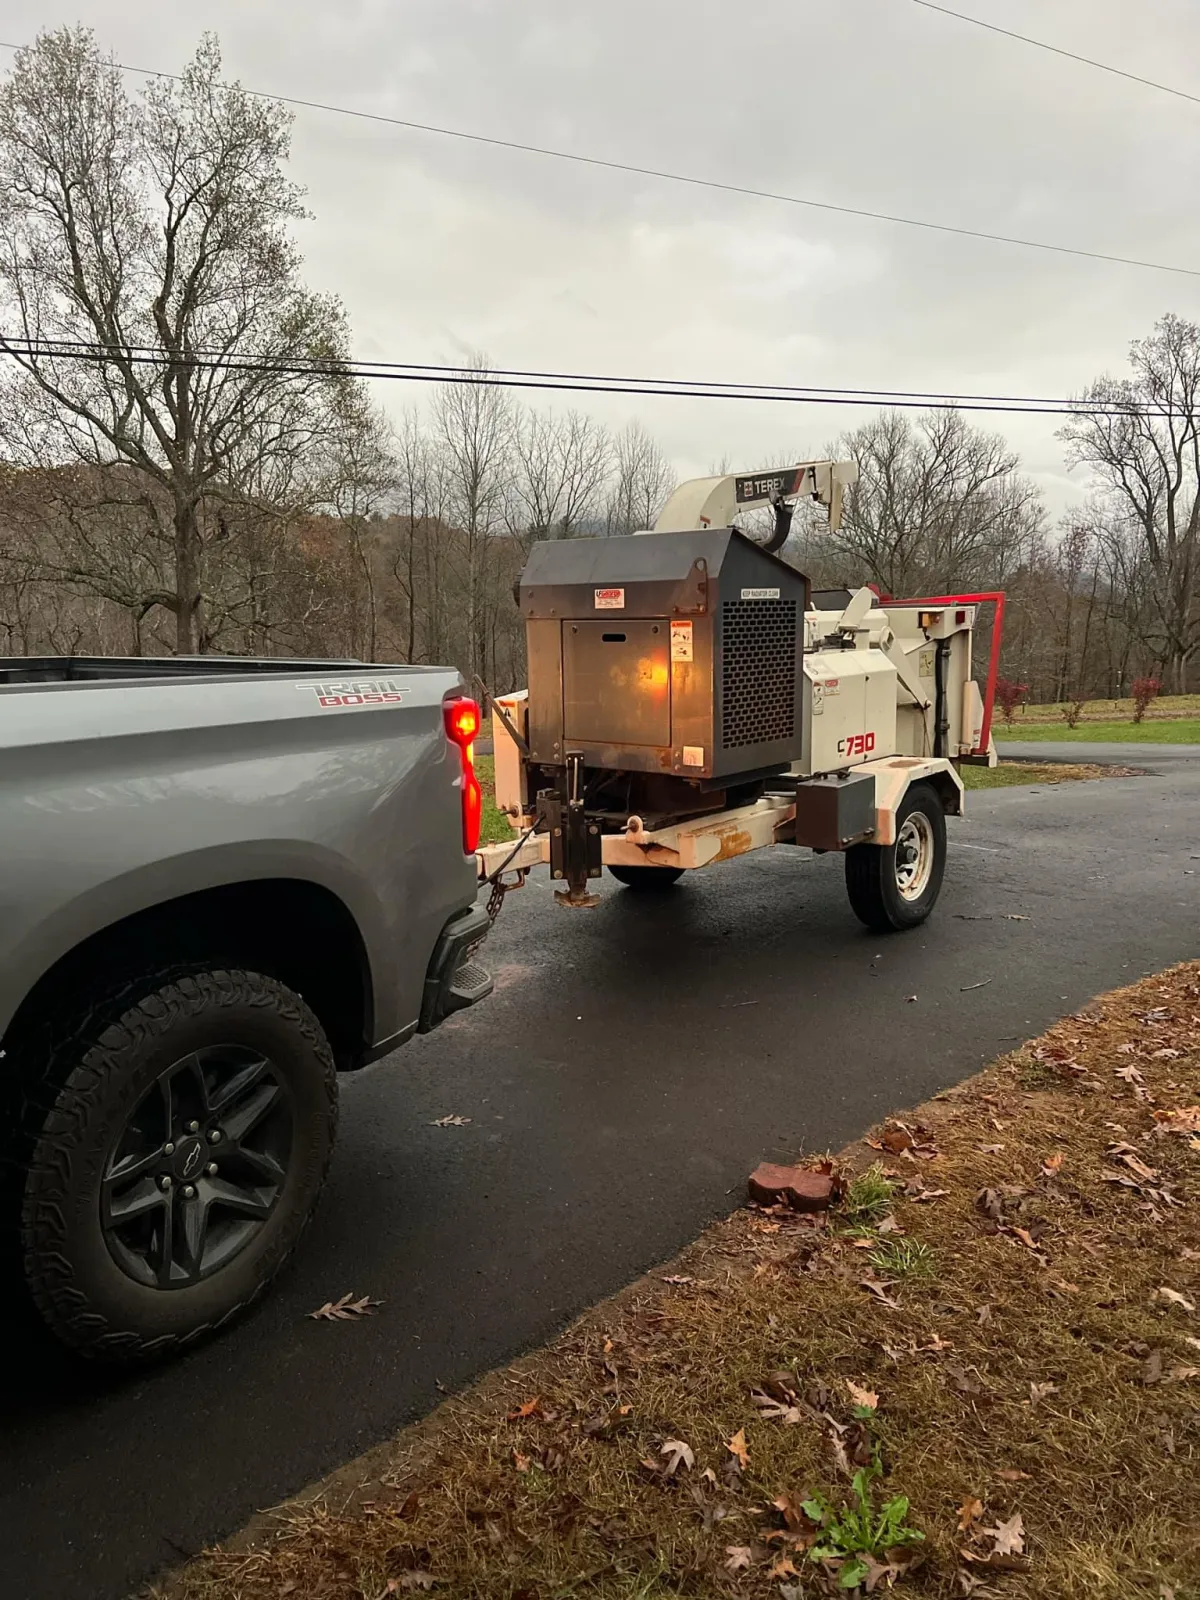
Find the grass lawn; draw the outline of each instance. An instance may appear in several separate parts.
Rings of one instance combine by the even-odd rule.
[[[1045,785],[1072,781],[1131,775],[1131,769],[1087,764],[1001,762],[998,766],[991,768],[964,765],[959,771],[966,790],[994,789],[1012,786]]]
[[[1200,694],[1161,696],[1153,702],[1146,715],[1149,720],[1155,721],[1181,717],[1193,719],[1200,717]],[[1098,722],[1130,722],[1133,715],[1133,701],[1127,698],[1094,700],[1086,703],[1083,710],[1083,717]],[[1062,725],[1062,707],[1054,703],[1039,703],[1022,706],[1017,712],[1015,726],[1023,726],[1032,722],[1048,722]]]
[[[496,807],[494,781],[494,756],[480,754],[475,757],[474,765],[482,788],[484,801],[481,823],[480,841],[483,845],[511,840],[515,843],[517,837],[508,820]]]
[[[996,743],[1043,741],[1128,743],[1168,743],[1175,744],[1200,743],[1200,716],[1166,719],[1146,720],[1139,724],[1128,721],[1081,721],[1073,731],[1061,718],[1056,722],[1028,722],[1019,717],[1011,727],[999,719],[992,730]]]
[[[1195,1217],[1200,1166],[1200,963],[1193,962],[1100,999],[966,1081],[845,1150],[831,1167],[845,1191],[826,1214],[747,1206],[538,1350],[445,1402],[434,1414],[218,1550],[205,1553],[153,1591],[172,1600],[385,1600],[428,1591],[457,1600],[793,1600],[890,1592],[920,1600],[1194,1600],[1200,1567],[1195,1468],[1200,1446],[1200,1266]],[[355,1339],[352,1324],[304,1323],[295,1342]],[[404,1350],[406,1304],[385,1299],[378,1312]],[[979,978],[1007,982],[1004,953],[980,953]],[[796,1097],[804,1096],[802,1038],[796,1045]]]

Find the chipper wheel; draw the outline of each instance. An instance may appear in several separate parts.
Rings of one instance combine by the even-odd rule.
[[[945,815],[938,794],[929,784],[917,783],[908,790],[896,813],[896,843],[882,846],[863,844],[852,846],[845,854],[846,883],[851,907],[860,920],[876,933],[916,927],[928,917],[939,895],[945,867],[947,845]]]

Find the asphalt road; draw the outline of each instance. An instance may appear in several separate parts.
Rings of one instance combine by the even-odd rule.
[[[1017,741],[997,740],[997,750],[1001,759],[1010,760],[1132,766],[1157,772],[1173,767],[1177,763],[1200,763],[1200,745],[1147,742],[1127,742]]]
[[[923,930],[887,939],[862,932],[845,905],[840,861],[776,849],[717,867],[653,902],[608,885],[594,912],[557,910],[544,880],[512,897],[491,943],[499,990],[491,1001],[345,1084],[341,1143],[326,1200],[295,1269],[250,1320],[172,1366],[131,1378],[97,1377],[33,1345],[6,1362],[0,1482],[0,1560],[4,1600],[114,1599],[432,1408],[441,1394],[548,1337],[576,1312],[668,1255],[735,1203],[755,1162],[846,1142],[879,1115],[926,1097],[1105,989],[1199,952],[1200,763],[1177,762],[1162,776],[975,794],[969,818],[955,825],[943,901]],[[314,1323],[304,1313],[350,1289],[385,1301],[379,1315],[359,1325]],[[446,1112],[473,1119],[460,1129],[430,1126]]]

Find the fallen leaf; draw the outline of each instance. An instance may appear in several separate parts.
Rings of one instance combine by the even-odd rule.
[[[681,1464],[689,1470],[694,1466],[695,1458],[694,1453],[690,1446],[681,1440],[666,1440],[661,1448],[660,1454],[669,1457],[664,1471],[668,1477],[673,1476]]]
[[[906,1003],[912,1003],[916,1002],[917,998],[917,994],[913,994],[906,997]]]
[[[846,1379],[846,1387],[852,1399],[856,1405],[873,1411],[877,1409],[879,1400],[878,1394],[861,1387],[852,1381]]]
[[[1051,1395],[1059,1392],[1059,1386],[1050,1382],[1030,1382],[1029,1386],[1031,1405],[1035,1406],[1042,1400],[1047,1398]]]
[[[739,1429],[727,1442],[726,1447],[739,1463],[743,1470],[747,1467],[749,1459],[745,1433],[744,1429]]]
[[[769,1579],[784,1577],[794,1577],[799,1576],[799,1572],[787,1554],[781,1553],[775,1557],[767,1573]]]
[[[748,1569],[752,1562],[752,1547],[731,1545],[726,1547],[726,1560],[724,1564],[727,1571],[732,1574]]]
[[[1062,1152],[1055,1152],[1044,1159],[1041,1169],[1043,1176],[1055,1176],[1062,1167],[1065,1157]]]
[[[1197,1307],[1180,1292],[1162,1285],[1156,1292],[1158,1297],[1172,1305],[1176,1305],[1188,1312],[1194,1312]]]
[[[1157,1050],[1152,1053],[1151,1059],[1160,1060],[1164,1060],[1175,1059],[1181,1055],[1181,1051],[1171,1048],[1165,1047]]]
[[[793,1404],[784,1404],[762,1391],[754,1390],[751,1394],[752,1401],[759,1411],[764,1420],[775,1420],[787,1425],[796,1425],[804,1419],[805,1413],[801,1408]]]
[[[539,1414],[541,1410],[541,1401],[539,1397],[526,1402],[507,1414],[507,1420],[512,1421],[523,1419]]]
[[[434,1589],[436,1582],[435,1578],[427,1572],[414,1569],[402,1574],[395,1581],[399,1590],[407,1592],[420,1591],[428,1592]]]
[[[1038,1251],[1040,1248],[1033,1236],[1027,1229],[1019,1226],[1011,1226],[1008,1231],[1030,1250]]]
[[[1017,1513],[1005,1523],[980,1531],[984,1536],[992,1538],[994,1542],[994,1554],[1002,1556],[1022,1554],[1024,1547],[1024,1532],[1023,1519],[1021,1513]]]
[[[959,1510],[957,1527],[959,1532],[965,1532],[971,1525],[982,1517],[983,1511],[983,1503],[977,1498],[968,1495],[963,1502]]]
[[[693,1277],[679,1274],[674,1274],[663,1277],[661,1281],[668,1284],[679,1286],[694,1284],[695,1280]]]
[[[348,1292],[335,1302],[328,1302],[307,1316],[313,1320],[327,1320],[331,1321],[354,1320],[372,1314],[383,1302],[366,1296],[356,1299]]]
[[[991,1219],[998,1222],[1003,1218],[1003,1198],[999,1191],[993,1188],[984,1188],[975,1196],[975,1207]]]
[[[1007,1482],[1030,1481],[1032,1475],[1020,1469],[1000,1469],[996,1475],[999,1479]]]
[[[428,1124],[435,1127],[458,1127],[470,1124],[473,1119],[452,1113],[439,1118]]]
[[[518,1473],[527,1473],[530,1469],[531,1463],[531,1457],[514,1449],[512,1453],[515,1467]]]
[[[1160,1349],[1155,1349],[1150,1352],[1146,1359],[1142,1374],[1142,1383],[1147,1386],[1151,1386],[1162,1381],[1164,1376],[1164,1352]]]
[[[1184,1342],[1195,1349],[1200,1350],[1200,1339],[1192,1336],[1185,1336]]]
[[[1175,1133],[1189,1137],[1200,1133],[1200,1104],[1168,1111],[1155,1111],[1154,1116],[1160,1132]]]
[[[1011,913],[1003,914],[1005,920],[1022,921],[1032,920],[1029,916],[1021,914]]]
[[[881,1146],[892,1154],[900,1154],[904,1151],[911,1148],[915,1142],[908,1130],[904,1128],[898,1127],[885,1130],[881,1137]]]
[[[1179,1365],[1171,1368],[1167,1375],[1167,1382],[1183,1382],[1188,1381],[1200,1375],[1200,1367]]]
[[[981,1145],[977,1147],[978,1153],[987,1155],[1001,1153],[1005,1148],[1005,1144],[997,1144]]]
[[[880,1282],[870,1279],[860,1280],[860,1287],[868,1291],[882,1304],[892,1309],[899,1309],[899,1304],[886,1293],[891,1284]]]
[[[1140,1084],[1144,1082],[1143,1076],[1136,1066],[1130,1065],[1114,1069],[1114,1075],[1126,1082],[1132,1084]]]

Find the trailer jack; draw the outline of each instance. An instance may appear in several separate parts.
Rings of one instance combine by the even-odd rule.
[[[586,908],[598,904],[599,897],[588,890],[588,879],[601,877],[602,868],[602,842],[598,823],[588,820],[585,799],[583,753],[578,751],[567,752],[563,787],[539,793],[539,804],[547,822],[550,841],[550,861],[552,878],[566,883],[566,890],[556,890],[555,901],[567,908]]]

